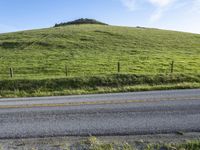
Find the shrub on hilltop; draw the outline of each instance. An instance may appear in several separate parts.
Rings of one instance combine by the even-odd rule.
[[[108,25],[108,24],[95,20],[95,19],[81,18],[82,19],[78,19],[73,21],[60,23],[59,24],[55,24],[54,28],[55,27],[64,26],[69,25],[73,25],[88,24],[95,24],[104,25]]]

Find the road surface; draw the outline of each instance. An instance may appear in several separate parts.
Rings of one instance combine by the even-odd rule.
[[[128,135],[151,134],[165,133],[182,132],[200,132],[200,89],[195,89],[193,90],[179,90],[163,91],[141,92],[128,93],[110,94],[91,95],[73,96],[54,97],[30,98],[0,99],[0,139],[11,138],[47,137],[58,136],[72,136],[103,135]]]

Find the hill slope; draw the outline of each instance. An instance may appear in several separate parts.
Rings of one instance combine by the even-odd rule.
[[[14,68],[14,73],[15,79],[22,78],[34,78],[38,79],[47,78],[54,78],[65,77],[65,66],[67,66],[68,76],[75,76],[109,74],[117,73],[117,62],[121,61],[121,73],[147,74],[170,73],[170,64],[173,59],[175,62],[175,73],[190,73],[195,74],[200,73],[200,35],[196,34],[185,33],[161,30],[154,29],[121,27],[96,25],[71,25],[70,26],[19,32],[0,35],[0,79],[9,79],[9,69],[10,67]]]
[[[200,35],[195,34],[167,31],[154,29],[121,27],[97,25],[69,25],[61,27],[4,34],[0,34],[0,97],[44,96],[76,94],[115,92],[167,89],[188,88],[200,88]],[[174,59],[174,73],[170,74],[170,64]],[[10,77],[8,69],[12,67],[14,71],[14,79]],[[116,72],[118,69],[117,65],[120,61],[120,74]],[[68,77],[66,79],[66,72]]]

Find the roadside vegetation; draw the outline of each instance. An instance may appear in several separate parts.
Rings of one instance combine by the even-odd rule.
[[[75,144],[69,147],[72,149],[77,150],[199,150],[200,148],[200,141],[189,141],[184,143],[180,143],[162,144],[157,144],[145,143],[144,141],[140,141],[130,144],[126,142],[122,143],[104,143],[100,141],[95,137],[91,137],[86,140]]]
[[[133,147],[131,146],[127,143],[120,144],[110,143],[103,143],[100,141],[95,137],[91,137],[86,140],[82,141],[71,146],[70,145],[71,149],[78,150],[133,150]]]
[[[199,150],[200,148],[200,141],[189,141],[184,143],[180,143],[162,144],[157,144],[145,143],[144,141],[140,141],[133,143],[135,144],[130,144],[126,142],[122,143],[104,143],[100,141],[95,137],[91,137],[86,140],[79,143],[75,144],[71,146],[70,145],[71,149],[78,150]]]
[[[50,79],[34,80],[26,79],[4,80],[0,81],[0,97],[14,97],[37,96],[46,96],[69,95],[82,94],[103,93],[128,92],[141,91],[158,90],[179,89],[183,89],[200,88],[200,75],[193,76],[193,75],[178,74],[168,75],[163,74],[151,75],[146,75],[124,74],[118,74],[114,75],[97,76],[85,77],[75,77],[55,79]]]
[[[200,148],[200,141],[191,141],[189,142],[188,142],[180,144],[162,144],[164,145],[160,144],[162,145],[156,144],[151,144],[147,145],[147,146],[146,150],[199,150]]]
[[[146,90],[159,89],[192,88],[199,88],[200,80],[200,35],[187,33],[144,28],[140,27],[135,28],[111,26],[92,24],[84,24],[80,25],[62,25],[58,27],[38,30],[26,31],[14,33],[0,34],[0,97],[32,96],[59,95],[96,93]]]
[[[56,138],[34,139],[30,139],[14,140],[14,142],[11,141],[13,140],[5,141],[7,140],[0,141],[1,142],[0,149],[23,149],[47,149],[68,150],[199,150],[200,148],[200,141],[198,140],[190,140],[192,141],[186,140],[181,140],[179,141],[172,139],[166,142],[162,141],[163,140],[155,141],[143,141],[142,139],[138,140],[134,140],[130,139],[127,141],[119,141],[115,139],[110,138],[106,140],[102,139],[103,137],[99,138],[95,137],[91,136],[93,137],[77,139],[74,141],[69,140],[71,139],[60,138]]]

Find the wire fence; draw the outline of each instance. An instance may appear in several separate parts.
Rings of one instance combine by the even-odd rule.
[[[196,74],[200,74],[200,67],[197,69],[200,64],[195,64],[194,62],[193,66],[187,65],[186,67],[185,63],[181,62],[172,61],[164,63],[160,64],[162,63],[149,64],[145,62],[141,65],[136,65],[133,63],[128,63],[124,61],[122,62],[116,62],[111,65],[111,64],[104,63],[106,64],[78,64],[74,65],[74,64],[59,65],[55,67],[49,66],[39,66],[35,67],[31,66],[25,67],[5,67],[0,69],[0,79],[32,79],[53,78],[60,78],[78,76],[87,76],[104,75],[121,73],[128,74],[162,74],[183,73],[187,74],[189,73]]]

